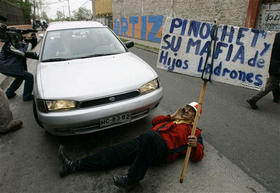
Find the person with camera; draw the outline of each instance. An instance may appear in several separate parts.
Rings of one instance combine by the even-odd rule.
[[[192,151],[190,157],[191,160],[196,162],[202,160],[204,153],[204,148],[200,129],[197,129],[195,135],[191,137],[191,132],[194,120],[198,107],[198,103],[192,102],[179,109],[172,115],[163,115],[155,117],[152,121],[153,127],[145,133],[131,140],[109,147],[107,147],[92,155],[76,161],[71,160],[64,152],[64,146],[59,146],[59,158],[61,162],[60,175],[62,177],[78,171],[90,171],[111,169],[124,164],[131,164],[126,175],[114,176],[113,181],[116,186],[120,188],[127,188],[134,185],[143,179],[149,167],[155,165],[159,165],[163,163],[171,162],[178,158],[181,155],[185,155],[188,146],[192,146]]]
[[[35,59],[37,57],[36,53],[28,52],[31,48],[30,44],[23,41],[23,36],[22,38],[21,30],[13,29],[9,28],[8,30],[5,24],[2,24],[0,27],[1,36],[5,38],[4,41],[5,42],[0,53],[0,72],[8,76],[14,77],[15,79],[10,86],[6,91],[6,96],[7,94],[8,99],[12,98],[16,95],[15,91],[19,88],[23,81],[25,81],[23,95],[23,101],[28,101],[33,99],[32,90],[33,92],[33,75],[28,72],[27,68],[26,59],[27,57]]]

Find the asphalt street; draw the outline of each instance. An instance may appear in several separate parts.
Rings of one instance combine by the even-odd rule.
[[[257,93],[257,91],[220,83],[212,82],[207,87],[203,107],[203,113],[198,126],[202,128],[204,139],[216,148],[221,154],[229,159],[243,170],[250,176],[269,188],[270,191],[280,192],[280,147],[279,143],[280,139],[280,103],[277,104],[273,102],[271,93],[258,102],[259,110],[254,110],[250,109],[246,101],[251,96]],[[164,91],[164,98],[161,103],[161,108],[168,112],[174,112],[182,103],[192,101],[198,101],[201,88],[203,83],[201,79],[175,73],[166,72],[160,69],[154,68],[159,75]],[[153,54],[137,49],[133,51],[152,66],[156,66],[157,54]]]
[[[198,125],[202,129],[205,142],[205,157],[203,161],[197,164],[190,163],[187,169],[184,184],[178,183],[183,161],[182,159],[164,167],[156,167],[149,170],[144,180],[134,189],[129,192],[240,192],[250,193],[261,192],[280,192],[280,177],[279,138],[279,122],[280,104],[273,103],[271,94],[259,102],[260,110],[256,111],[250,110],[245,100],[256,91],[213,82],[207,85],[205,100],[203,107],[203,113]],[[67,152],[71,158],[78,159],[97,151],[103,147],[117,143],[134,137],[148,130],[151,126],[151,120],[154,115],[172,113],[184,103],[198,100],[202,83],[200,79],[156,69],[157,54],[134,48],[130,49],[144,60],[148,62],[159,74],[164,91],[164,97],[156,111],[144,119],[127,125],[88,135],[68,137],[56,137],[48,134],[35,123],[32,111],[32,102],[23,102],[21,97],[22,87],[16,92],[18,96],[10,100],[10,105],[16,119],[21,119],[24,123],[23,129],[16,132],[0,136],[0,192],[10,193],[27,192],[52,192],[56,193],[67,192],[123,192],[112,185],[112,176],[118,174],[125,174],[128,166],[121,167],[114,170],[78,173],[62,179],[58,176],[59,164],[57,153],[59,144],[64,144]],[[29,68],[31,72],[35,73],[36,61],[29,61]]]

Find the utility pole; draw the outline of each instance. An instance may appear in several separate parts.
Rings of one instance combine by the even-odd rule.
[[[70,5],[69,1],[71,0],[68,0],[68,5],[69,17],[70,22],[71,20],[70,7]]]
[[[36,4],[35,0],[33,2],[33,23],[35,21],[36,17]]]
[[[91,0],[92,2],[92,19],[95,20],[96,20],[95,7],[95,0]]]
[[[65,20],[65,15],[64,6],[62,6],[63,10],[63,18],[64,16],[63,20]]]
[[[43,8],[43,4],[42,0],[40,0],[40,7],[41,15],[41,19],[43,16],[43,12],[44,12]]]
[[[39,0],[39,2],[37,6],[38,12],[39,19],[40,18],[42,18],[42,0]]]

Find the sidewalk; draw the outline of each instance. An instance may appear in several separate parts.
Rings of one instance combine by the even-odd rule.
[[[135,43],[135,47],[140,48],[145,50],[150,51],[154,53],[158,53],[160,47],[160,43],[153,42],[141,40],[139,39],[135,39],[126,37],[118,36],[122,39],[129,40],[129,41],[133,41]]]

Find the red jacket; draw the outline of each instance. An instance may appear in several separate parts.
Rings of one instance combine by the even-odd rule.
[[[178,124],[174,123],[171,119],[171,118],[170,114],[166,116],[158,116],[153,119],[152,123],[154,127],[152,128],[151,129],[159,133],[166,142],[168,147],[169,147],[171,153],[169,154],[168,161],[172,161],[179,157],[181,155],[186,153],[188,140],[188,136],[191,135],[192,125],[184,123]],[[204,153],[203,150],[204,150],[201,133],[201,130],[197,128],[196,131],[195,136],[196,136],[198,140],[197,147],[192,149],[191,153],[190,158],[193,161],[200,161],[203,157]]]

